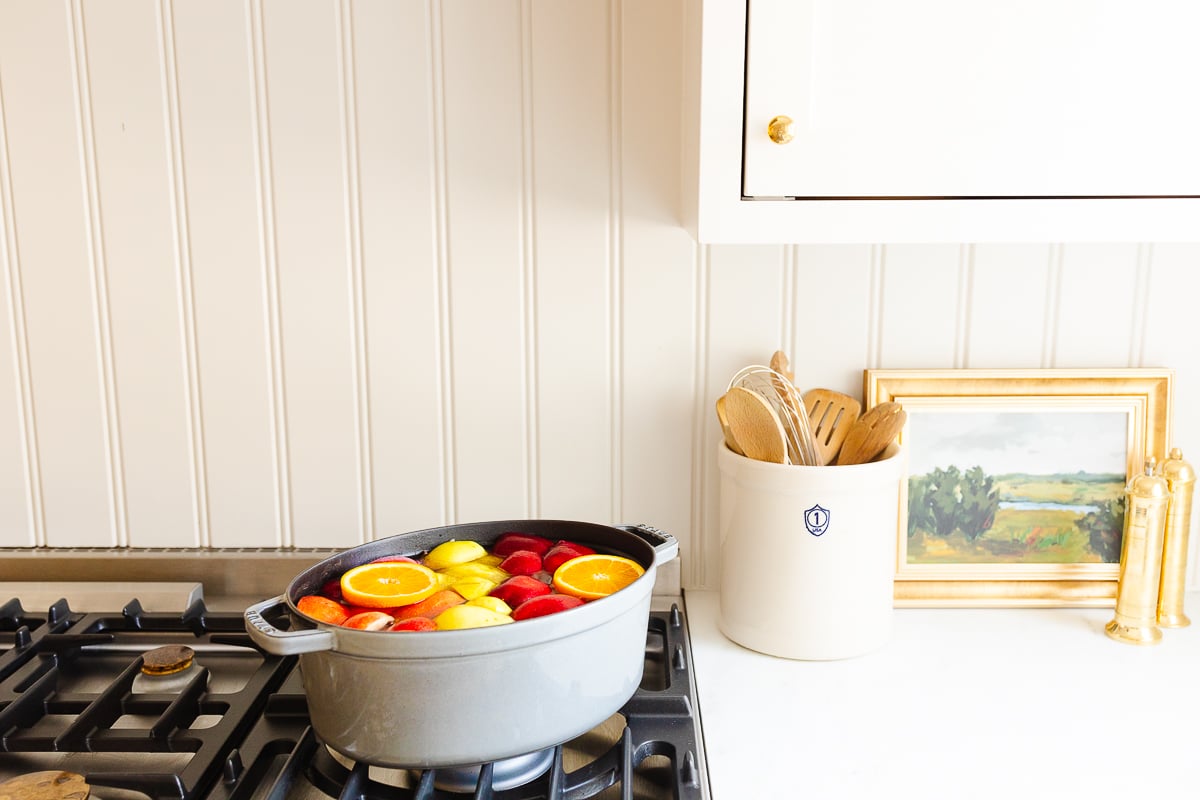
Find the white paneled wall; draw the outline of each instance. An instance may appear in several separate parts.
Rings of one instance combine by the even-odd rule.
[[[716,398],[735,369],[785,348],[801,384],[860,393],[862,368],[1168,366],[1177,369],[1175,442],[1200,461],[1200,371],[1194,315],[1200,245],[1057,245],[697,246],[678,225],[683,1],[160,0],[0,2],[0,546],[343,546],[419,527],[482,519],[549,517],[656,524],[681,538],[685,586],[712,586],[716,580]]]

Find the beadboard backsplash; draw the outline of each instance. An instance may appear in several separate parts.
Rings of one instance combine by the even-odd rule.
[[[1200,376],[1195,320],[1200,244],[697,246],[679,226],[680,149],[672,128],[681,117],[683,1],[478,2],[361,0],[65,0],[0,6],[0,546],[339,547],[422,527],[473,520],[542,517],[653,524],[679,537],[685,587],[717,585],[716,398],[735,369],[785,349],[803,389],[821,385],[859,395],[863,368],[1167,366],[1176,370],[1174,443],[1200,458]]]

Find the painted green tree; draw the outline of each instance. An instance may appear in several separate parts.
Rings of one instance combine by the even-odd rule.
[[[960,508],[959,484],[962,476],[957,467],[952,465],[944,469],[936,468],[929,473],[928,477],[930,482],[929,507],[934,526],[933,531],[937,536],[945,538],[951,535],[958,527]]]
[[[954,464],[943,468],[934,468],[929,474],[909,479],[909,504],[908,535],[912,536],[921,529],[945,538],[958,529],[970,540],[975,540],[993,525],[999,506],[998,490],[995,486],[993,477],[988,475],[978,465],[962,473]]]
[[[932,531],[934,527],[934,521],[931,510],[931,498],[932,486],[929,476],[924,475],[909,478],[909,491],[907,531],[909,537],[913,537],[919,530]]]
[[[960,504],[959,527],[969,540],[973,541],[993,526],[999,506],[998,490],[994,486],[994,478],[985,474],[980,466],[976,466],[966,471],[960,483]]]

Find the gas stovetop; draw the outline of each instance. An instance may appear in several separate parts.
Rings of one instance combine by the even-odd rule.
[[[326,748],[312,732],[296,659],[262,653],[245,633],[241,612],[209,610],[197,593],[183,612],[147,611],[136,598],[115,610],[77,610],[62,599],[43,609],[26,608],[21,599],[0,600],[0,796],[22,800],[114,800],[174,798],[178,800],[394,800],[474,797],[501,800],[580,800],[584,798],[669,798],[699,800],[709,797],[683,601],[650,613],[643,684],[617,715],[596,728],[543,754],[450,770],[387,769],[352,762]],[[283,618],[271,621],[282,629],[288,625]]]

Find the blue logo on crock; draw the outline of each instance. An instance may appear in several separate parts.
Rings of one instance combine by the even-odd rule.
[[[804,521],[806,529],[814,536],[821,536],[828,528],[830,520],[830,514],[829,510],[822,507],[818,504],[804,511]]]

